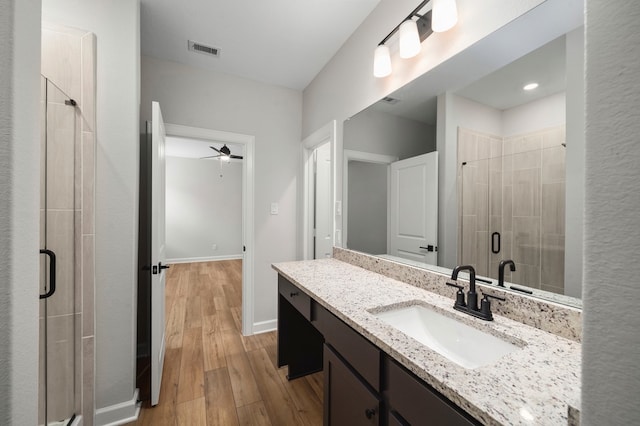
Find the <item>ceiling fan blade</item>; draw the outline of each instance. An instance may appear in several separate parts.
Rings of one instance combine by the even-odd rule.
[[[223,154],[223,152],[220,152],[222,151],[218,149],[213,146],[209,146],[210,148],[214,150],[220,154]]]
[[[230,155],[230,158],[235,159],[243,159],[243,156],[235,155]]]
[[[198,159],[203,159],[216,158],[220,157],[220,155],[216,155],[214,156],[201,157]]]

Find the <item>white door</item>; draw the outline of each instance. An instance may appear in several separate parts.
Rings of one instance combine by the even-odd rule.
[[[152,154],[151,212],[151,262],[152,268],[151,291],[151,399],[152,405],[157,405],[159,400],[165,350],[165,286],[166,282],[165,227],[165,130],[159,103],[152,102]]]
[[[317,259],[331,257],[333,244],[332,239],[332,210],[331,189],[331,147],[330,143],[326,143],[314,150],[315,162],[315,200],[314,204],[315,208],[315,254],[314,258]]]
[[[391,164],[389,254],[394,256],[435,265],[437,264],[437,222],[438,200],[438,160],[437,151],[396,162]]]

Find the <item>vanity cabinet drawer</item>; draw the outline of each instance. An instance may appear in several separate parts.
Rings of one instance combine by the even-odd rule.
[[[380,377],[381,351],[374,345],[344,322],[325,309],[321,307],[317,311],[317,327],[324,336],[326,344],[330,345],[347,363],[365,379],[374,390],[380,392]]]
[[[278,286],[280,295],[299,311],[307,320],[311,320],[311,298],[297,287],[282,276],[278,274]]]
[[[478,425],[481,424],[471,418],[447,399],[412,373],[387,356],[384,363],[386,390],[390,412],[395,418],[395,424],[424,425],[438,425],[459,426]]]

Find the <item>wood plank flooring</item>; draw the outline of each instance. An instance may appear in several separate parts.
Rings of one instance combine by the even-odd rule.
[[[286,378],[286,368],[278,369],[276,365],[276,331],[245,337],[241,335],[241,277],[242,265],[240,260],[222,261],[172,265],[167,274],[166,301],[166,336],[167,342],[160,400],[156,407],[144,406],[137,421],[129,425],[181,425],[198,426],[231,425],[322,425],[323,375],[318,373],[289,382]]]

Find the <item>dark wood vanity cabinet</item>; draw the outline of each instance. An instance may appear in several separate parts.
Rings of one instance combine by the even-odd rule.
[[[463,426],[480,424],[414,374],[402,366],[363,336],[318,303],[279,274],[278,279],[279,294],[278,317],[278,366],[288,365],[288,380],[324,370],[324,426],[361,425],[432,425]]]
[[[324,425],[350,425],[354,426],[363,425],[381,425],[380,412],[380,397],[369,388],[364,380],[348,365],[346,361],[329,346],[324,345]]]

